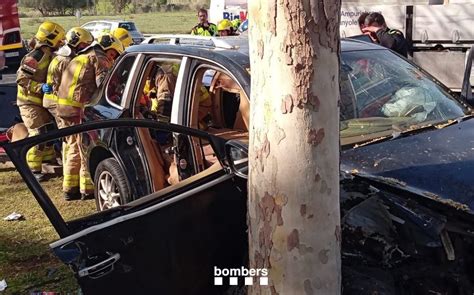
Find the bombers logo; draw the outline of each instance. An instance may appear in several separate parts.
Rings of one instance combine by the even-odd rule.
[[[239,279],[243,281],[245,285],[251,285],[255,284],[264,285],[268,285],[268,270],[264,268],[262,269],[248,269],[244,267],[233,269],[221,269],[214,266],[214,285],[218,286],[226,284],[231,285],[239,285]],[[223,280],[228,277],[228,280]]]

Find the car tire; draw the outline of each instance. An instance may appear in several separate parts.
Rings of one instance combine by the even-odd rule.
[[[95,171],[94,184],[95,184],[94,191],[97,209],[98,211],[102,211],[128,203],[131,200],[130,195],[130,190],[126,176],[116,159],[112,158],[107,158],[99,163]]]

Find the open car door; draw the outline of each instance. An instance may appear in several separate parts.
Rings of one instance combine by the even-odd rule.
[[[55,131],[42,135],[3,145],[7,153],[61,238],[50,245],[55,255],[72,269],[84,294],[133,294],[137,292],[148,294],[221,294],[239,286],[214,286],[214,268],[240,268],[247,265],[246,180],[231,173],[231,166],[237,163],[243,172],[242,163],[246,161],[246,154],[226,147],[226,141],[201,131],[181,126],[149,120],[107,120],[87,123]],[[52,175],[49,181],[39,183],[28,168],[26,157],[27,151],[34,146],[53,146],[58,152],[65,137],[79,135],[81,139],[81,150],[90,164],[95,154],[94,149],[112,147],[113,133],[119,130],[137,129],[151,133],[152,142],[157,143],[154,137],[161,132],[191,137],[212,146],[218,161],[205,167],[188,178],[139,199],[98,212],[94,204],[97,200],[67,202],[62,199],[61,186],[62,176]],[[126,139],[129,145],[138,144],[138,139],[132,136]],[[242,159],[227,160],[230,154],[238,154]],[[108,150],[112,160],[116,151]],[[164,147],[158,146],[158,152]]]

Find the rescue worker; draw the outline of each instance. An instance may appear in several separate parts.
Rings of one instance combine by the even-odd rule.
[[[28,131],[28,135],[31,136],[42,134],[54,128],[54,124],[49,113],[43,106],[43,93],[50,91],[50,87],[46,83],[46,79],[48,67],[53,57],[53,52],[59,48],[63,43],[65,32],[61,26],[53,22],[46,21],[40,25],[35,36],[36,43],[34,49],[24,56],[20,64],[17,74],[17,79],[16,81],[18,86],[17,101],[22,119]],[[55,157],[52,145],[42,145],[31,148],[27,153],[27,163],[37,179],[40,181],[44,179],[42,172],[42,164],[43,160],[50,160]]]
[[[201,8],[200,10],[199,8],[198,15],[199,23],[194,27],[193,28],[191,32],[192,35],[211,36],[216,36],[217,32],[217,26],[214,24],[209,22],[208,19],[208,13],[206,9]]]
[[[61,81],[62,74],[69,63],[77,54],[78,52],[91,45],[94,40],[93,35],[88,31],[80,27],[74,27],[66,33],[66,45],[60,48],[56,53],[56,58],[55,56],[48,67],[47,82],[51,87],[51,91],[44,94],[43,105],[51,114],[56,119],[56,108],[58,99],[57,95]]]
[[[149,91],[149,96],[151,103],[151,112],[157,114],[159,119],[163,121],[169,122],[171,114],[171,109],[173,97],[180,65],[176,63],[171,64],[162,64],[159,68],[156,74],[154,83],[155,87]]]
[[[234,33],[238,32],[238,30],[241,24],[242,23],[240,19],[235,19],[233,20],[232,21],[232,28]]]
[[[224,19],[220,21],[217,26],[219,36],[230,36],[234,35],[233,30],[233,25],[231,21],[227,19]]]
[[[111,31],[111,35],[112,35],[120,41],[125,49],[132,45],[134,43],[132,38],[130,34],[126,29],[122,28],[117,28]]]
[[[373,12],[368,15],[365,19],[365,27],[361,30],[370,36],[374,42],[378,42],[379,44],[392,50],[396,52],[405,57],[409,56],[408,55],[409,45],[402,32],[398,30],[388,28],[385,22],[385,20],[381,13]]]
[[[370,14],[367,12],[363,12],[363,14],[362,12],[358,18],[358,25],[361,32],[364,33],[363,30],[366,26],[365,25],[365,21],[366,17]]]
[[[123,46],[117,39],[109,34],[107,34],[99,37],[98,42],[91,45],[82,50],[79,54],[71,60],[62,74],[58,94],[57,116],[59,128],[63,128],[80,124],[82,120],[84,105],[88,103],[102,82],[114,61],[123,51]],[[65,200],[86,199],[93,197],[93,184],[86,166],[86,160],[81,149],[81,144],[82,138],[81,134],[66,137],[66,141],[68,149],[64,157],[63,170],[63,188]]]

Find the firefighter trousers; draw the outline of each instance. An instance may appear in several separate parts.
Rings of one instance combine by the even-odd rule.
[[[52,123],[52,118],[47,110],[41,106],[32,104],[28,104],[24,105],[19,105],[20,115],[28,131],[28,136],[33,136],[45,133],[47,129],[46,126]],[[27,153],[27,164],[34,173],[41,173],[42,169],[42,162],[53,160],[55,157],[55,153],[52,145],[39,145],[31,148]]]
[[[82,141],[82,134],[78,133],[64,138],[62,147],[63,161],[63,191],[67,193],[74,193],[79,192],[83,194],[93,194],[94,190],[93,183],[89,172],[87,169],[86,161],[81,143]],[[58,124],[58,128],[64,128],[76,125],[81,123],[80,117],[66,117],[68,118],[55,117]]]

